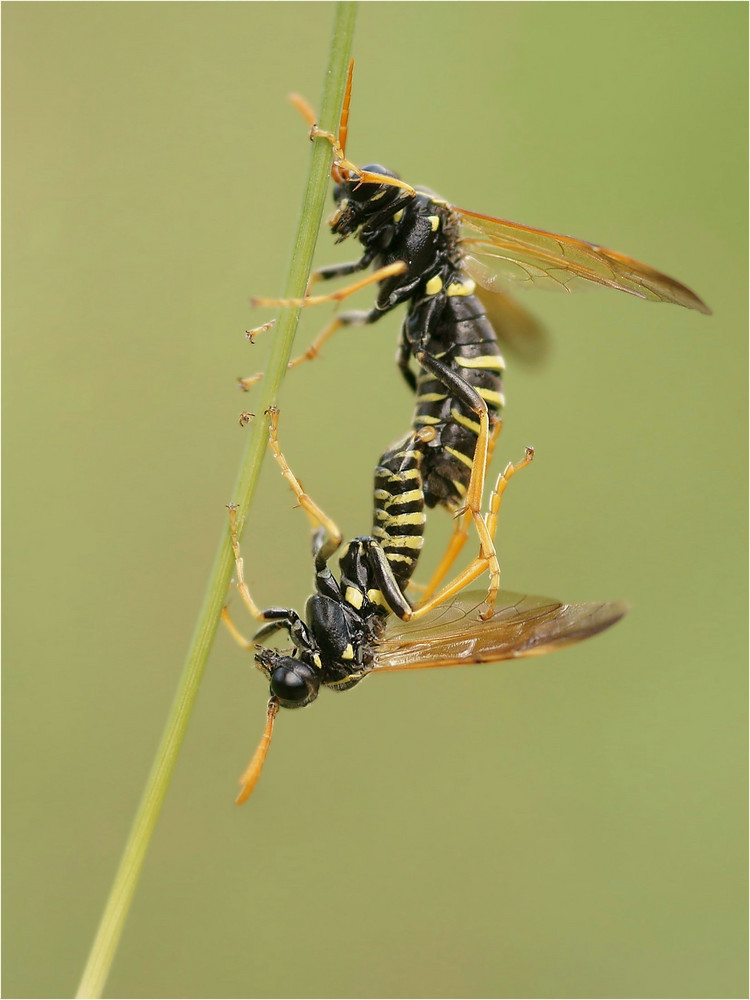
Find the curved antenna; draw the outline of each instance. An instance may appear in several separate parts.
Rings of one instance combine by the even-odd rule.
[[[352,57],[349,62],[347,81],[338,132],[338,141],[343,156],[345,156],[348,131],[348,125],[351,95],[354,60]]]
[[[268,701],[267,712],[267,720],[263,734],[256,750],[247,768],[240,779],[241,790],[235,800],[235,804],[241,805],[250,797],[260,776],[268,751],[272,737],[274,722],[279,706],[278,698],[273,697]]]
[[[339,162],[345,160],[345,153],[348,130],[349,113],[351,98],[352,83],[354,60],[351,58],[348,69],[347,80],[338,130],[335,137],[331,137],[331,141],[334,151],[334,159],[331,170],[331,177],[337,183],[341,183],[346,179],[346,175]],[[317,128],[317,116],[315,110],[303,96],[296,93],[290,93],[287,98],[312,128]]]
[[[317,117],[314,109],[305,98],[296,93],[288,94],[288,100],[299,112],[311,127],[310,138],[323,138],[331,144],[334,155],[331,171],[331,176],[335,183],[340,184],[344,183],[353,177],[358,181],[357,188],[364,183],[382,184],[403,189],[412,197],[416,194],[415,189],[399,179],[373,172],[363,170],[345,157],[345,149],[348,133],[348,127],[354,60],[349,63],[347,81],[338,130],[336,134],[319,129],[316,121]]]

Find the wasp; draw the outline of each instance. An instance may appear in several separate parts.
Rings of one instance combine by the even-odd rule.
[[[322,346],[340,328],[373,324],[402,303],[407,307],[396,358],[402,375],[416,395],[413,430],[406,449],[421,451],[420,471],[426,506],[440,505],[457,514],[453,538],[424,595],[428,598],[436,589],[468,537],[467,526],[473,519],[480,537],[480,563],[490,569],[489,610],[499,583],[499,566],[480,513],[487,467],[501,423],[504,365],[496,338],[522,345],[538,343],[539,329],[533,320],[505,291],[505,284],[573,291],[577,286],[592,283],[619,290],[650,301],[671,302],[709,315],[709,307],[685,285],[641,262],[585,241],[536,229],[458,208],[428,189],[407,184],[397,174],[378,163],[360,167],[345,157],[353,67],[351,63],[338,134],[321,131],[315,123],[316,115],[304,99],[294,94],[291,99],[311,126],[311,138],[329,142],[333,150],[332,178],[337,209],[329,224],[338,243],[354,235],[364,250],[359,260],[318,269],[312,275],[303,299],[253,299],[253,304],[267,306],[305,306],[340,301],[372,283],[379,285],[375,303],[369,310],[344,312],[325,328],[303,354],[288,363],[291,368],[318,355]],[[310,295],[314,283],[356,274],[373,266],[371,274],[331,294]],[[394,447],[387,451],[378,465],[393,475]],[[261,376],[240,380],[245,389]]]
[[[313,542],[315,593],[308,599],[304,618],[293,609],[275,606],[262,611],[252,598],[245,580],[243,558],[240,551],[234,506],[229,508],[231,539],[235,558],[237,587],[251,615],[263,625],[250,642],[237,631],[226,608],[221,617],[241,647],[254,651],[255,664],[271,684],[264,731],[250,763],[241,778],[237,805],[245,802],[254,789],[266,759],[278,710],[303,708],[316,699],[322,686],[334,691],[349,690],[370,674],[487,662],[538,655],[594,635],[616,623],[628,610],[623,602],[568,604],[545,598],[500,592],[499,607],[487,621],[476,615],[486,598],[482,591],[464,591],[455,596],[437,595],[429,604],[414,610],[403,595],[378,540],[371,536],[356,537],[342,549],[337,580],[327,563],[343,545],[340,529],[302,489],[280,449],[277,432],[278,410],[269,410],[269,446],[300,506],[317,526]],[[486,520],[492,538],[496,529],[502,493],[520,464],[507,467],[493,492]],[[257,643],[280,631],[285,632],[293,646],[281,651]]]

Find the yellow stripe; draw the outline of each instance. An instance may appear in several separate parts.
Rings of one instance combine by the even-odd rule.
[[[415,489],[399,495],[390,495],[390,504],[400,504],[412,502],[420,500],[423,496],[423,490]]]
[[[421,471],[417,468],[411,468],[399,473],[392,473],[388,475],[388,481],[395,482],[399,482],[404,479],[417,479],[421,477]]]
[[[411,449],[407,450],[405,449],[401,451],[394,454],[394,458],[399,458],[406,459],[417,460],[421,459],[421,452]]]
[[[393,515],[388,515],[388,523],[392,525],[424,525],[426,516],[422,511]]]
[[[500,371],[504,371],[504,363],[502,359],[496,355],[486,355],[469,358],[457,357],[456,362],[462,367],[474,369],[494,369]]]
[[[440,217],[436,215],[432,215],[427,217],[430,223],[432,232],[436,231],[439,227],[440,223]]]
[[[466,495],[467,487],[462,483],[456,480],[451,480],[452,484],[460,496]]]
[[[431,393],[427,393],[416,397],[415,403],[418,404],[426,402],[439,402],[444,400],[448,397],[446,393],[441,393],[433,392]]]
[[[469,458],[460,452],[456,450],[449,447],[445,447],[447,452],[452,455],[464,464],[470,469],[473,467],[473,461]]]
[[[442,418],[426,415],[423,415],[415,417],[414,422],[415,423],[430,425],[438,424],[442,422]]]
[[[426,283],[425,288],[426,294],[431,295],[439,293],[443,287],[443,283],[442,278],[438,275],[436,275]]]
[[[388,551],[392,548],[421,548],[425,539],[420,535],[408,535],[406,536],[398,536],[389,540],[389,542],[383,547]]]
[[[468,418],[455,409],[451,409],[451,415],[457,423],[465,427],[479,436],[480,431],[480,427],[479,423]]]
[[[505,407],[505,399],[504,394],[491,389],[477,388],[476,390],[483,399],[489,403],[493,403],[500,408]]]
[[[340,655],[341,660],[352,660],[354,657],[354,652],[353,648],[351,644],[347,644],[347,645],[343,651]]]

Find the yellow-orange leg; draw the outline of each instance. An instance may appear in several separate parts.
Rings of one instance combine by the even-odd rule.
[[[312,360],[317,357],[323,346],[341,326],[348,325],[343,319],[337,318],[330,324],[313,340],[308,348],[301,354],[288,362],[288,369],[292,369],[306,361]],[[239,379],[238,383],[245,392],[264,377],[261,371],[249,377]]]
[[[269,431],[269,446],[277,463],[280,467],[282,474],[296,496],[299,506],[303,508],[311,519],[323,528],[329,537],[329,542],[326,547],[328,552],[332,553],[340,546],[342,539],[341,531],[336,524],[303,490],[301,485],[293,473],[280,448],[277,433],[279,410],[275,407],[271,407],[267,412],[270,418]]]
[[[268,445],[285,478],[296,496],[298,503],[313,521],[323,528],[329,537],[325,547],[326,558],[330,556],[341,544],[342,537],[340,529],[304,491],[291,470],[279,446],[277,431],[279,410],[272,406],[267,412],[270,419]],[[231,542],[234,555],[237,579],[236,586],[251,615],[257,620],[262,622],[266,620],[261,610],[252,598],[244,577],[244,560],[240,551],[236,519],[237,506],[231,503],[228,507],[230,519]],[[222,616],[226,626],[241,645],[250,646],[233,625],[226,609]]]
[[[375,271],[356,282],[337,291],[323,295],[292,299],[253,298],[250,303],[255,306],[286,307],[304,307],[331,302],[339,302],[363,288],[388,278],[403,273],[407,268],[406,262],[398,261]],[[333,321],[316,337],[307,350],[287,363],[290,369],[317,356],[321,346],[343,325],[353,325],[340,318]],[[245,391],[262,379],[264,373],[260,372],[248,377],[238,379],[239,387]],[[264,330],[269,325],[265,324],[251,332],[253,337]],[[312,275],[308,289],[314,280]]]
[[[447,574],[456,559],[460,554],[469,536],[468,526],[472,518],[471,511],[465,508],[456,515],[453,532],[449,541],[448,546],[438,566],[426,586],[422,588],[423,592],[420,603],[429,600]],[[499,419],[492,431],[487,450],[487,466],[491,461],[498,437],[502,429],[502,420]]]
[[[246,638],[236,627],[226,606],[222,609],[221,618],[223,623],[237,644],[246,651],[250,651],[254,646],[254,642]]]
[[[480,553],[465,570],[430,599],[421,603],[413,612],[410,618],[415,619],[423,616],[457,594],[490,567],[490,560],[480,549]],[[534,448],[527,448],[524,459],[515,464],[509,463],[499,477],[491,494],[490,507],[486,517],[485,526],[492,551],[494,552],[494,537],[497,527],[498,517],[502,496],[510,480],[516,472],[530,464],[534,456]],[[500,579],[491,578],[482,618],[486,619],[492,617]]]
[[[258,621],[266,620],[260,608],[256,605],[251,596],[244,578],[244,561],[240,551],[236,519],[237,507],[233,503],[228,506],[230,521],[230,537],[235,560],[236,576],[237,574],[236,586],[246,606],[253,617]],[[222,613],[224,623],[237,641],[249,649],[251,644],[247,642],[235,628],[225,607]]]
[[[509,463],[499,477],[491,494],[489,509],[486,518],[488,529],[493,540],[497,529],[499,512],[503,495],[511,478],[519,471],[527,466],[533,461],[535,453],[534,448],[529,446],[525,450],[525,457],[518,463]]]
[[[255,787],[260,776],[269,748],[272,736],[275,718],[280,704],[275,696],[268,701],[266,725],[263,734],[256,750],[248,766],[239,781],[241,789],[235,800],[235,804],[240,805],[248,799]]]
[[[408,269],[405,261],[396,261],[376,270],[350,285],[336,291],[322,295],[299,298],[275,298],[255,297],[251,299],[251,306],[286,307],[300,308],[332,302],[339,302],[362,289],[390,277],[404,273]]]

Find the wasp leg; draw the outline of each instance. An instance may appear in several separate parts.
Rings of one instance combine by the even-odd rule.
[[[440,584],[461,552],[469,536],[468,525],[472,519],[470,511],[466,510],[456,516],[454,527],[447,549],[429,582],[424,588],[420,603],[427,601],[437,589]],[[488,447],[488,465],[491,460],[499,434],[502,428],[502,420],[498,420],[492,431]]]
[[[277,433],[279,410],[272,406],[267,412],[269,417],[269,436],[268,445],[281,469],[283,475],[294,492],[299,504],[313,521],[320,525],[327,537],[320,543],[316,554],[324,562],[341,546],[342,536],[340,529],[304,491],[291,470],[280,448]],[[237,576],[237,587],[249,611],[256,620],[264,622],[269,620],[267,612],[262,611],[252,598],[244,577],[244,561],[240,551],[237,524],[237,507],[233,504],[229,505],[231,540]],[[225,624],[229,625],[225,618]]]
[[[303,363],[314,359],[318,356],[323,345],[343,326],[357,326],[366,324],[373,321],[368,317],[372,314],[364,311],[355,311],[343,314],[331,323],[319,334],[315,338],[304,352],[288,362],[287,369],[292,369]],[[246,391],[263,378],[263,373],[259,372],[249,377],[239,379],[238,382],[241,388]]]
[[[317,549],[315,556],[323,562],[327,561],[340,546],[342,541],[342,533],[336,524],[303,490],[299,482],[293,473],[280,448],[277,433],[279,411],[273,406],[267,411],[270,419],[269,430],[269,446],[277,463],[280,467],[282,474],[296,496],[298,503],[306,512],[311,519],[323,528],[327,540],[322,542]]]
[[[266,298],[256,297],[251,299],[251,305],[256,306],[283,307],[292,307],[299,308],[331,302],[339,302],[360,290],[372,284],[380,282],[388,278],[402,274],[409,268],[405,261],[396,261],[377,270],[350,285],[331,293],[315,296],[308,296],[301,298]]]
[[[490,561],[481,551],[465,570],[429,600],[422,602],[412,613],[412,619],[421,617],[461,591],[490,567]],[[527,447],[524,458],[518,463],[509,463],[499,476],[491,495],[489,511],[486,516],[486,527],[494,552],[494,537],[496,532],[502,497],[511,478],[520,470],[530,464],[534,456],[534,448]],[[485,604],[485,610],[480,614],[483,619],[490,618],[493,614],[499,583],[491,581]]]
[[[230,615],[228,608],[226,606],[222,609],[221,618],[223,623],[237,644],[247,651],[251,650],[254,646],[254,642],[245,638],[239,631],[235,625]]]
[[[481,554],[487,561],[495,590],[499,585],[500,570],[493,544],[481,513],[482,496],[488,462],[489,430],[489,412],[487,403],[474,388],[442,362],[420,348],[414,352],[415,359],[420,366],[436,377],[449,391],[451,396],[471,409],[478,416],[478,424],[472,424],[472,428],[478,436],[473,459],[457,451],[452,454],[471,468],[470,482],[466,494],[464,507],[459,513],[467,512],[473,520],[480,539]]]
[[[236,583],[237,588],[243,600],[251,615],[258,621],[266,621],[264,613],[255,603],[251,596],[244,578],[244,561],[240,551],[236,516],[238,508],[233,503],[228,506],[230,521],[230,533],[232,549],[234,554],[237,578]],[[233,627],[225,608],[221,615],[225,624],[238,642],[242,644],[247,642]],[[248,643],[245,648],[249,648],[251,644]]]

